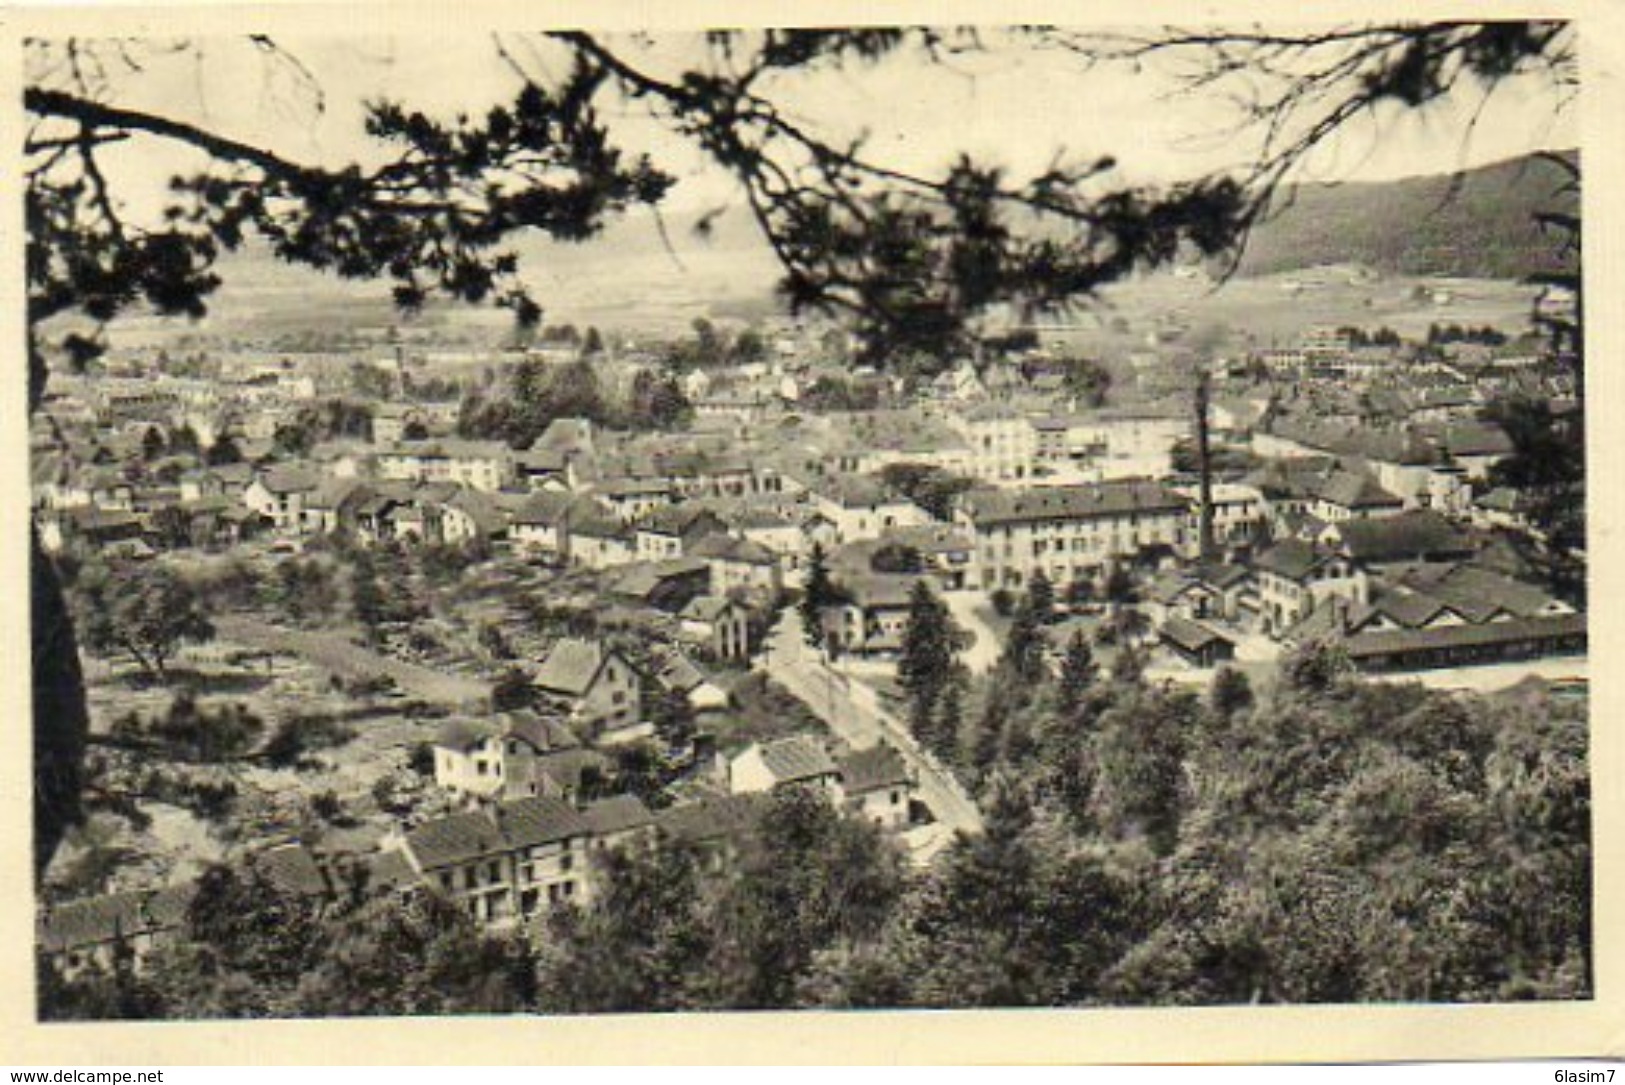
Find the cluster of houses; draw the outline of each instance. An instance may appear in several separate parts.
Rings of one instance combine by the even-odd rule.
[[[1189,419],[1163,408],[1062,413],[1024,387],[996,399],[961,366],[932,383],[914,408],[785,417],[776,425],[663,434],[609,434],[580,419],[557,419],[529,450],[450,436],[445,414],[394,403],[379,409],[373,443],[326,442],[301,460],[192,466],[163,488],[132,483],[104,454],[82,464],[61,448],[35,487],[42,537],[52,547],[74,538],[108,549],[233,545],[257,534],[289,542],[342,531],[364,544],[486,545],[546,564],[607,570],[610,590],[665,611],[717,659],[747,659],[749,612],[799,584],[820,550],[840,572],[842,599],[824,619],[832,643],[847,653],[886,655],[898,649],[913,581],[923,576],[944,590],[1020,591],[1040,572],[1056,585],[1101,578],[1127,561],[1189,573],[1199,557],[1199,488],[1170,471],[1170,450],[1190,429]],[[1411,539],[1421,522],[1476,540],[1447,559],[1473,562],[1489,532],[1528,529],[1521,494],[1488,486],[1491,467],[1512,451],[1506,432],[1462,406],[1423,411],[1403,425],[1376,427],[1317,403],[1248,402],[1220,397],[1213,413],[1216,438],[1248,452],[1258,467],[1208,488],[1216,553],[1248,571],[1224,591],[1239,600],[1215,619],[1289,642],[1320,599],[1335,595],[1362,606],[1386,574],[1344,539],[1365,533]],[[887,483],[887,467],[907,463],[970,481],[945,521]],[[1172,626],[1166,644],[1191,660],[1223,658],[1225,628],[1194,630],[1183,622],[1215,620],[1199,613]],[[1403,665],[1391,654],[1368,656],[1373,666]],[[1491,656],[1501,648],[1480,633],[1477,650]],[[1534,638],[1571,651],[1574,637]],[[886,567],[886,553],[909,555],[903,568]],[[1132,477],[1116,477],[1128,464],[1145,468]],[[1440,553],[1420,553],[1408,560],[1447,560]],[[1418,648],[1409,663],[1438,658]]]
[[[1167,646],[1193,663],[1206,666],[1233,657],[1238,634],[1259,631],[1288,646],[1327,640],[1339,643],[1361,669],[1413,671],[1580,653],[1586,649],[1585,618],[1576,608],[1516,574],[1516,563],[1505,550],[1431,509],[1415,509],[1321,525],[1318,531],[1279,538],[1256,553],[1245,566],[1194,564],[1163,573],[1149,588],[1147,604]]]
[[[460,722],[444,730],[436,750],[436,780],[466,801],[463,808],[390,833],[377,850],[361,855],[335,854],[290,841],[261,850],[246,859],[265,891],[321,906],[353,891],[404,896],[424,892],[440,893],[488,930],[504,930],[531,923],[559,907],[591,903],[600,877],[593,858],[605,849],[638,845],[691,847],[709,872],[721,874],[754,844],[770,795],[796,789],[819,795],[839,811],[891,833],[906,830],[919,815],[915,778],[898,752],[884,745],[838,752],[816,737],[800,734],[749,746],[731,759],[716,759],[696,796],[657,812],[629,793],[583,801],[579,790],[583,750],[569,741],[568,730],[528,713],[492,726]],[[121,957],[139,971],[158,948],[187,938],[188,913],[197,885],[182,884],[155,889],[123,891],[42,906],[37,919],[36,946],[67,977],[113,968]]]
[[[364,863],[372,885],[392,892],[443,891],[481,922],[500,928],[594,894],[592,854],[632,840],[684,840],[723,865],[748,844],[765,793],[803,788],[888,831],[903,832],[921,818],[913,775],[893,749],[839,750],[807,735],[751,745],[728,758],[701,744],[690,749],[691,786],[675,806],[654,812],[631,795],[601,796],[612,745],[652,734],[650,691],[677,693],[700,715],[728,704],[728,685],[694,662],[749,663],[759,620],[821,560],[838,590],[819,616],[827,645],[845,655],[892,657],[901,649],[916,586],[944,592],[1021,593],[1042,576],[1059,590],[1084,582],[1095,599],[1114,571],[1132,567],[1157,640],[1170,654],[1202,668],[1233,658],[1246,637],[1283,647],[1332,638],[1368,671],[1421,670],[1585,651],[1585,615],[1532,582],[1501,535],[1530,531],[1524,494],[1490,485],[1494,465],[1513,451],[1505,431],[1482,419],[1483,387],[1552,379],[1513,353],[1445,350],[1388,381],[1392,358],[1324,330],[1289,350],[1251,359],[1294,379],[1290,395],[1239,383],[1216,387],[1210,411],[1214,441],[1246,462],[1205,487],[1173,468],[1173,453],[1194,429],[1189,397],[1080,410],[1060,373],[1005,364],[955,363],[900,406],[819,411],[803,406],[810,374],[787,365],[776,344],[753,369],[685,378],[698,415],[682,433],[615,433],[580,419],[556,419],[529,449],[458,436],[455,403],[402,396],[371,406],[369,435],[319,442],[300,454],[276,446],[265,423],[324,391],[308,371],[261,366],[215,380],[89,377],[47,403],[33,458],[36,527],[47,549],[81,547],[138,559],[165,550],[263,544],[275,552],[339,533],[364,546],[476,546],[546,567],[594,570],[590,591],[659,618],[671,633],[632,650],[614,639],[564,637],[545,647],[528,673],[544,710],[452,717],[434,739],[434,782],[457,811],[403,828]],[[190,889],[155,889],[56,905],[41,913],[40,946],[70,972],[125,946],[139,957],[183,929]],[[278,891],[323,898],[339,892],[342,861],[289,844],[259,856]],[[239,414],[231,463],[205,453],[218,434],[200,420],[224,397]],[[899,464],[960,481],[943,506],[904,491]]]
[[[1251,359],[1277,378],[1297,382],[1322,380],[1362,386],[1396,383],[1395,377],[1404,377],[1396,393],[1420,407],[1449,401],[1460,395],[1473,396],[1469,388],[1501,378],[1542,369],[1547,359],[1546,344],[1533,334],[1490,343],[1479,337],[1466,336],[1443,342],[1408,341],[1395,336],[1376,342],[1353,327],[1321,325],[1306,329],[1291,343],[1252,351]]]

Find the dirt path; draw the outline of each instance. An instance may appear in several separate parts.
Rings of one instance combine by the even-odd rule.
[[[356,644],[339,634],[290,629],[240,615],[224,615],[213,619],[219,636],[247,647],[299,656],[318,666],[346,678],[363,679],[381,675],[390,677],[405,692],[435,703],[462,705],[488,701],[490,690],[488,683],[464,676],[447,674],[390,657]]]

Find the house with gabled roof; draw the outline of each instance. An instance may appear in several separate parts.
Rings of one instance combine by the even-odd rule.
[[[1341,470],[1328,477],[1322,485],[1310,510],[1313,515],[1329,523],[1339,523],[1351,520],[1397,514],[1404,508],[1404,501],[1381,486],[1374,477],[1363,471]]]
[[[634,530],[606,514],[593,512],[568,521],[568,556],[571,564],[594,569],[603,569],[639,561],[638,539]]]
[[[1431,438],[1465,474],[1467,479],[1474,482],[1484,482],[1494,466],[1514,453],[1515,448],[1509,435],[1503,427],[1493,422],[1478,420],[1466,420],[1444,425],[1424,427],[1425,431]]]
[[[801,526],[785,512],[798,508],[785,501],[776,507],[761,507],[740,509],[727,517],[731,530],[745,538],[764,547],[778,557],[782,569],[788,572],[796,569],[810,546]]]
[[[641,560],[652,561],[683,556],[690,553],[700,541],[709,535],[726,533],[727,525],[714,511],[693,503],[665,505],[651,509],[635,525],[637,557]]]
[[[407,833],[400,847],[411,867],[428,886],[461,905],[475,921],[501,928],[541,914],[543,907],[584,901],[589,897],[587,847],[591,834],[590,826],[574,808],[556,797],[536,796],[429,820]]]
[[[866,749],[854,751],[841,758],[837,764],[840,792],[843,803],[852,813],[885,829],[902,830],[911,823],[911,804],[918,787],[914,774],[897,750],[882,743]]]
[[[519,916],[527,919],[540,913],[545,902],[549,908],[568,903],[583,903],[590,898],[590,867],[587,850],[592,838],[592,827],[577,809],[555,798],[535,797],[498,805],[492,810],[509,846],[513,867],[514,902]]]
[[[135,488],[119,468],[94,466],[80,473],[76,480],[76,487],[66,487],[56,503],[65,506],[88,504],[104,510],[115,511],[129,511],[135,508]],[[84,500],[77,500],[81,493]],[[71,493],[76,488],[79,494]]]
[[[582,475],[577,469],[577,459],[571,454],[534,447],[530,449],[513,452],[511,457],[514,480],[525,490],[539,492],[547,491],[566,492],[575,490],[582,480]]]
[[[1234,658],[1236,645],[1233,639],[1207,624],[1173,614],[1162,623],[1158,631],[1160,643],[1192,666],[1206,668]]]
[[[587,805],[579,811],[590,833],[590,846],[595,850],[615,847],[650,839],[654,836],[656,822],[653,814],[637,796],[629,794],[622,794],[601,799]]]
[[[512,450],[499,441],[445,438],[431,441],[407,441],[379,449],[375,457],[379,478],[391,480],[425,482],[450,482],[489,492],[500,490],[511,478],[513,473]]]
[[[1365,571],[1347,556],[1301,539],[1288,539],[1268,548],[1253,559],[1252,570],[1258,589],[1260,620],[1264,632],[1279,637],[1320,607],[1338,599],[1342,605],[1363,605],[1369,600],[1369,580]]]
[[[717,532],[700,539],[691,549],[692,557],[706,561],[709,572],[709,595],[724,595],[738,591],[772,596],[782,588],[782,576],[778,557],[763,545],[744,538]]]
[[[1153,621],[1159,624],[1175,616],[1197,621],[1213,620],[1242,621],[1247,593],[1253,585],[1247,567],[1227,564],[1207,564],[1166,571],[1153,580],[1147,592],[1147,609]]]
[[[326,534],[334,532],[353,518],[353,507],[368,494],[366,483],[351,477],[329,476],[320,479],[317,486],[305,495],[301,512],[303,532],[314,534]]]
[[[568,556],[571,523],[587,512],[581,499],[562,491],[543,490],[531,494],[523,500],[511,515],[509,538],[515,550],[527,556],[538,556],[561,561]]]
[[[572,723],[591,735],[632,726],[641,720],[641,675],[631,662],[619,651],[601,641],[566,638],[555,643],[543,660],[533,680],[533,685],[542,693],[559,701],[567,712]]]
[[[244,491],[255,479],[254,469],[245,462],[212,466],[183,476],[180,482],[182,500],[189,500],[222,495],[239,501]]]
[[[592,497],[608,511],[622,522],[630,524],[656,509],[674,503],[676,496],[675,487],[665,478],[623,476],[599,481],[593,486]]]
[[[557,418],[552,420],[534,442],[532,448],[536,450],[544,450],[571,457],[578,456],[591,457],[596,454],[596,438],[594,426],[590,419],[580,418]]]
[[[724,871],[757,837],[762,816],[767,808],[764,795],[759,792],[708,797],[675,805],[661,812],[655,820],[658,839],[673,841],[697,850],[709,871]]]
[[[133,969],[139,972],[155,950],[181,939],[185,931],[187,911],[197,889],[192,883],[163,888],[132,890],[43,905],[36,921],[36,947],[49,958],[63,976],[70,979],[92,969],[111,971],[121,954],[126,955]]]
[[[689,642],[703,645],[719,660],[740,660],[748,657],[750,648],[749,637],[749,613],[743,605],[727,596],[704,595],[691,600],[679,615],[680,624],[679,635]]]
[[[1065,584],[1080,577],[1095,577],[1114,562],[1146,553],[1187,553],[1194,538],[1190,500],[1158,482],[1147,480],[1119,480],[1096,484],[1054,486],[1023,489],[976,489],[965,494],[955,520],[976,539],[975,579],[981,589],[1024,588],[1036,572],[1043,571],[1053,584]]]
[[[318,488],[321,480],[315,473],[303,467],[284,465],[277,465],[259,473],[243,492],[243,500],[247,507],[268,518],[278,532],[285,534],[303,534],[306,529],[304,512],[307,500]]]
[[[908,622],[912,593],[919,582],[934,587],[932,578],[913,574],[867,573],[840,576],[837,583],[844,596],[841,602],[825,607],[822,615],[827,643],[841,652],[858,655],[889,655],[900,650]]]
[[[696,557],[681,557],[655,561],[639,561],[619,566],[604,576],[601,583],[602,592],[613,598],[614,603],[625,603],[636,609],[664,616],[676,616],[694,599],[707,593],[710,577],[709,567],[704,560]]]
[[[134,971],[142,971],[154,951],[186,938],[189,909],[198,892],[196,881],[162,887],[130,890],[42,905],[36,919],[36,947],[69,979],[92,969],[111,971],[122,957]],[[245,867],[260,874],[268,891],[293,899],[322,902],[332,899],[336,886],[325,866],[300,842],[284,842],[257,851],[246,858]]]
[[[834,524],[837,542],[848,542],[879,537],[885,531],[892,528],[923,525],[931,521],[929,514],[909,500],[893,492],[876,477],[862,475],[836,475],[818,482],[813,495],[812,507]]]
[[[1398,563],[1456,561],[1472,557],[1477,548],[1472,538],[1443,516],[1432,510],[1418,509],[1391,516],[1343,521],[1326,525],[1318,535],[1318,541],[1328,547],[1339,550],[1369,570]]]
[[[680,649],[664,648],[653,652],[651,677],[656,685],[668,692],[682,695],[695,713],[719,711],[726,708],[732,701],[728,690],[714,680]]]
[[[474,489],[462,488],[440,506],[441,542],[454,545],[472,542],[499,543],[507,540],[510,523],[510,516],[495,495]]]
[[[771,791],[787,787],[807,788],[837,798],[841,771],[823,743],[812,736],[799,734],[765,743],[754,743],[728,762],[729,791],[736,795]]]
[[[70,540],[77,540],[92,547],[103,548],[141,540],[147,531],[146,519],[130,511],[104,510],[94,506],[81,506],[40,514],[41,545],[49,552],[58,552]]]
[[[948,590],[964,589],[969,584],[975,556],[975,541],[973,536],[961,526],[933,522],[927,524],[889,529],[876,540],[871,555],[889,547],[899,547],[919,555],[922,571],[930,573]]]
[[[1316,500],[1324,482],[1337,468],[1337,461],[1331,457],[1302,456],[1268,461],[1244,478],[1243,484],[1258,492],[1262,501],[1264,516],[1271,530],[1279,535],[1291,519],[1305,515]]]
[[[541,795],[573,799],[577,772],[551,771],[560,760],[556,755],[580,748],[580,742],[566,726],[530,711],[518,711],[487,718],[453,718],[443,724],[434,742],[436,784],[456,797],[479,801],[497,801]]]

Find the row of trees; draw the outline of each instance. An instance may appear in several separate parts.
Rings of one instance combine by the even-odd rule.
[[[763,362],[769,358],[768,344],[760,332],[751,328],[743,329],[732,335],[717,327],[708,319],[699,316],[691,324],[692,335],[680,338],[668,345],[664,352],[664,367],[679,375],[699,370],[720,369]]]
[[[902,462],[886,464],[881,471],[881,478],[884,484],[943,522],[951,522],[956,500],[972,487],[973,480],[931,464]]]
[[[624,396],[616,397],[603,388],[595,365],[586,358],[554,368],[530,359],[518,364],[509,385],[499,396],[470,395],[464,399],[457,427],[461,437],[501,440],[518,449],[529,448],[554,420],[582,418],[607,428],[668,431],[683,428],[692,417],[692,407],[675,375],[668,370],[639,370]]]

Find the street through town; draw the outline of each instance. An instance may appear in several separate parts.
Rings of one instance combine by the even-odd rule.
[[[982,831],[981,812],[950,771],[918,746],[902,722],[883,711],[872,688],[830,668],[804,640],[799,614],[791,609],[775,627],[762,661],[767,673],[799,699],[839,737],[855,748],[867,748],[883,741],[897,749],[918,779],[921,800],[928,806],[940,824],[954,831],[974,833]]]

